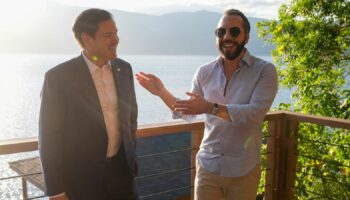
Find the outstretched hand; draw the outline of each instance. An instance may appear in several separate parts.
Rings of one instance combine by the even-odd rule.
[[[191,98],[187,100],[182,100],[176,101],[174,105],[173,106],[173,110],[180,112],[184,114],[193,114],[191,115],[197,114],[210,113],[213,107],[213,105],[212,103],[207,101],[201,96],[193,93],[187,92],[186,94]]]
[[[135,75],[137,80],[138,80],[139,84],[151,93],[157,96],[160,96],[161,92],[164,90],[164,86],[161,80],[156,76],[152,74],[147,74],[143,72],[141,72]]]

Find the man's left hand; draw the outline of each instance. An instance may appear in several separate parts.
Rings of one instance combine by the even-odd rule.
[[[207,101],[201,96],[193,93],[187,92],[186,94],[191,97],[187,100],[182,100],[176,101],[174,105],[172,106],[174,111],[177,111],[182,113],[183,114],[189,114],[193,115],[196,114],[211,113],[211,111],[213,107],[213,103]]]

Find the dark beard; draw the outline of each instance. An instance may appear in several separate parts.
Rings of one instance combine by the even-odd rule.
[[[232,52],[230,51],[225,51],[223,45],[224,41],[220,43],[220,52],[225,56],[223,57],[227,60],[233,60],[237,58],[241,53],[244,49],[245,46],[245,42],[240,43],[234,42],[234,43],[236,46],[236,50]]]

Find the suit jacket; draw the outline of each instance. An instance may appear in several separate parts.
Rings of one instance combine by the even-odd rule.
[[[73,199],[100,199],[104,194],[101,182],[103,176],[106,158],[108,141],[108,137],[101,107],[99,101],[97,92],[91,75],[82,55],[57,66],[51,69],[46,73],[42,91],[42,99],[40,111],[39,128],[39,149],[46,186],[46,194],[50,196],[65,192]],[[137,116],[137,109],[132,70],[130,64],[118,58],[111,61],[112,69],[116,85],[117,95],[118,100],[119,130],[122,135],[122,142],[124,147],[130,173],[135,176],[137,175],[137,166],[135,150],[136,144]]]

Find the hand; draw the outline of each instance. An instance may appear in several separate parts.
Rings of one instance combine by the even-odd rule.
[[[207,101],[201,96],[193,93],[187,92],[186,94],[191,97],[189,98],[191,99],[185,100],[176,101],[174,105],[173,106],[173,110],[176,111],[180,112],[184,114],[197,114],[210,113],[213,107],[213,103]]]
[[[69,198],[65,195],[67,194],[63,193],[61,194],[50,197],[49,196],[49,200],[69,200]]]
[[[159,97],[164,90],[165,89],[163,84],[161,80],[159,78],[152,74],[147,74],[143,72],[141,72],[135,75],[137,80],[138,80],[139,84],[151,93]]]

